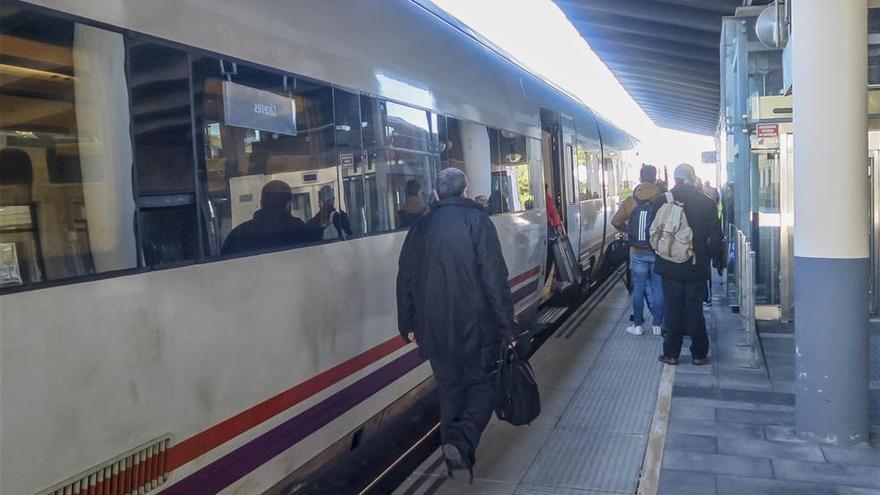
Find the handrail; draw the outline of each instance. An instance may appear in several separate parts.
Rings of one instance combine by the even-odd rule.
[[[741,345],[749,347],[750,357],[750,368],[760,368],[762,363],[761,353],[759,349],[755,311],[756,300],[755,271],[755,252],[745,234],[736,228],[736,266],[737,296],[740,312],[743,317],[745,336],[745,342]]]

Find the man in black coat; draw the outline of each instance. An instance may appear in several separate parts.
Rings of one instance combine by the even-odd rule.
[[[397,288],[399,330],[404,340],[416,342],[421,356],[429,360],[437,383],[441,409],[441,430],[442,448],[451,476],[471,484],[475,449],[494,409],[494,393],[492,379],[487,367],[499,354],[502,341],[515,346],[514,314],[507,269],[496,230],[493,223],[480,205],[465,197],[467,182],[465,174],[457,168],[446,168],[438,174],[436,189],[439,199],[430,213],[416,220],[409,231],[400,255]]]
[[[667,332],[660,361],[672,365],[678,364],[684,333],[690,334],[692,362],[695,366],[708,364],[709,343],[703,315],[702,304],[706,296],[707,285],[710,275],[710,261],[721,245],[722,233],[715,203],[696,188],[696,173],[690,164],[680,164],[674,174],[676,185],[671,191],[675,201],[682,204],[689,225],[693,232],[693,259],[683,263],[676,263],[657,257],[655,270],[661,276],[665,302],[665,323]],[[662,195],[653,203],[657,211],[667,200],[666,195]]]
[[[291,247],[314,238],[316,234],[320,236],[320,230],[309,229],[302,220],[292,215],[290,211],[290,202],[292,198],[291,187],[283,181],[274,180],[265,184],[261,192],[261,208],[254,213],[253,218],[240,224],[231,231],[224,242],[221,249],[222,254],[232,254],[287,247]]]

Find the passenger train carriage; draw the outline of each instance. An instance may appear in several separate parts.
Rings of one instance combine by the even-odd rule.
[[[469,174],[471,196],[484,195],[503,244],[519,320],[529,324],[543,300],[547,236],[544,182],[559,203],[587,285],[594,282],[613,231],[608,223],[624,186],[621,161],[635,141],[572,98],[531,74],[435,8],[406,1],[156,0],[4,0],[0,4],[0,493],[7,495],[98,493],[247,494],[271,491],[315,459],[328,458],[328,450],[430,379],[430,369],[397,334],[395,308],[396,260],[405,234],[407,201],[425,201],[437,171],[454,165]],[[292,187],[292,216],[322,225],[331,205],[348,217],[348,232],[325,228],[319,236],[255,250],[230,252],[223,245],[231,230],[259,213],[262,186],[277,179]]]

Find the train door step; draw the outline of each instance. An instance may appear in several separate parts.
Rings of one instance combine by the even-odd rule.
[[[568,311],[568,307],[545,307],[539,311],[536,322],[539,326],[544,327],[551,325],[557,321]]]

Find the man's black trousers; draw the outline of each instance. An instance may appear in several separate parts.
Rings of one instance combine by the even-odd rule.
[[[494,410],[495,395],[492,376],[484,371],[480,352],[470,355],[433,357],[429,359],[436,380],[441,409],[441,439],[443,443],[452,443],[462,449],[472,464],[475,459],[474,454],[482,433],[489,421]]]
[[[678,359],[680,354],[685,332],[691,337],[691,350],[692,358],[701,359],[707,356],[709,349],[709,344],[702,307],[706,292],[706,282],[684,282],[663,277],[662,282],[665,306],[664,311],[664,320],[667,332],[663,347],[663,352],[665,357]]]

